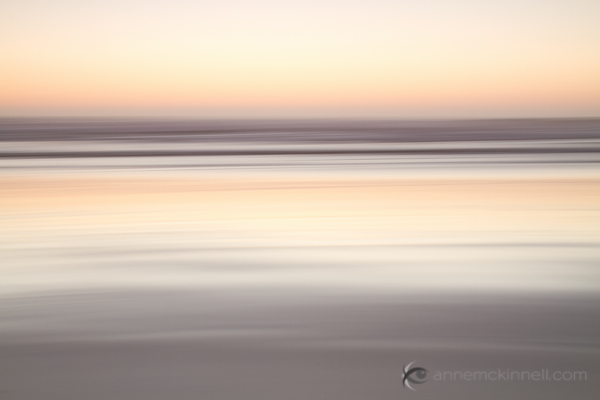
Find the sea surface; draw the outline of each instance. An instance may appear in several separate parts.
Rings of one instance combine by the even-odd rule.
[[[0,121],[0,220],[1,228],[0,297],[0,398],[10,400],[200,399],[204,400],[503,399],[596,399],[600,389],[600,120],[358,121],[230,121],[6,118]],[[423,372],[404,375],[414,366],[428,370]]]

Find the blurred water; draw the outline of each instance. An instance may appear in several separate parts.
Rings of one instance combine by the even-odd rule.
[[[4,120],[1,129],[2,315],[3,399],[201,398],[206,399],[344,399],[405,397],[424,398],[596,398],[600,368],[599,172],[600,122],[593,120],[385,122],[361,121],[203,121]],[[534,370],[587,371],[586,381],[426,382],[415,392],[402,387],[402,366],[413,361],[433,372],[437,370]]]

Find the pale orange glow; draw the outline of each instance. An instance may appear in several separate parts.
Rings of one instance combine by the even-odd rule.
[[[540,11],[533,4],[505,5],[506,9],[481,8],[466,4],[444,5],[437,11],[417,6],[405,10],[389,3],[340,8],[334,1],[323,6],[310,3],[305,6],[285,4],[202,6],[179,1],[184,8],[145,6],[132,0],[121,6],[109,4],[99,9],[89,6],[76,9],[62,3],[64,15],[52,10],[27,10],[15,3],[3,7],[15,18],[6,21],[2,43],[5,57],[0,67],[0,105],[6,114],[57,112],[92,113],[97,112],[210,114],[215,112],[233,116],[240,113],[309,115],[315,113],[403,116],[498,116],[516,114],[550,116],[596,115],[600,107],[600,57],[598,51],[600,32],[591,22],[598,7],[587,3],[570,5],[560,2]],[[108,11],[146,11],[145,18],[123,17],[112,14]]]
[[[239,229],[258,229],[278,238],[283,230],[310,228],[310,237],[326,240],[336,235],[363,237],[364,229],[386,231],[391,239],[402,229],[403,237],[411,238],[420,233],[438,230],[452,233],[453,237],[487,231],[493,226],[495,230],[505,232],[525,232],[543,227],[549,231],[595,237],[599,230],[592,211],[586,211],[586,217],[581,217],[581,210],[595,210],[598,205],[600,187],[596,179],[559,180],[505,179],[488,180],[478,179],[443,180],[429,179],[415,181],[398,179],[356,180],[299,179],[288,176],[269,179],[211,178],[202,180],[181,178],[175,179],[87,177],[83,179],[49,175],[44,178],[3,178],[2,183],[2,215],[69,215],[61,218],[61,229],[71,226],[110,226],[121,223],[129,228],[151,224],[174,224],[191,221],[235,226]],[[14,227],[10,221],[5,222],[13,231],[47,228],[36,219],[31,219],[28,224],[21,221]],[[548,210],[554,210],[555,218],[548,220]]]

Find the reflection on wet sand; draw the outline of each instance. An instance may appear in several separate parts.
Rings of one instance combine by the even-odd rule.
[[[125,277],[132,282],[156,281],[162,274],[168,281],[178,275],[182,284],[235,281],[292,285],[338,285],[346,281],[369,287],[380,284],[386,287],[405,286],[407,281],[426,287],[456,288],[497,286],[536,290],[572,285],[586,290],[597,289],[598,275],[592,265],[595,254],[593,245],[598,234],[597,207],[600,186],[596,180],[405,180],[310,180],[295,178],[262,180],[216,179],[112,179],[97,177],[82,179],[49,176],[45,179],[16,177],[3,180],[5,225],[10,229],[7,270],[12,272],[5,290],[27,290],[29,280],[39,281],[45,273],[56,274],[41,265],[88,265],[84,274],[97,273],[98,277],[76,285],[93,286],[105,281],[113,282]],[[126,251],[128,259],[155,265],[158,261],[173,264],[163,270],[137,268],[138,278],[132,272],[111,274],[98,260],[106,258],[106,254]],[[235,274],[210,266],[214,257],[222,264],[239,264]],[[188,277],[175,274],[179,265],[196,264]],[[242,268],[260,262],[264,264],[281,263],[280,268]],[[42,269],[41,274],[20,273],[25,264]],[[528,266],[509,265],[509,259],[519,263],[518,254],[527,258]],[[421,271],[406,271],[403,263],[421,264]],[[61,248],[64,259],[46,254]],[[552,262],[542,262],[549,253],[555,253]],[[343,276],[332,275],[332,263],[335,271],[345,270]],[[426,251],[423,246],[438,246],[435,252]],[[217,249],[238,249],[227,251],[215,256]],[[110,264],[123,262],[116,255]],[[82,272],[75,268],[70,280]],[[461,279],[447,278],[448,271]],[[99,253],[86,258],[85,251]],[[475,267],[476,262],[485,262],[485,267]],[[155,254],[160,248],[168,254]]]

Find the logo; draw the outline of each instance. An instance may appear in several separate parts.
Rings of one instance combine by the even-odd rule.
[[[412,390],[416,390],[410,384],[421,384],[427,382],[427,375],[428,371],[424,368],[418,367],[410,367],[416,362],[414,361],[407,365],[403,367],[403,377],[402,382],[404,387],[407,387]]]

